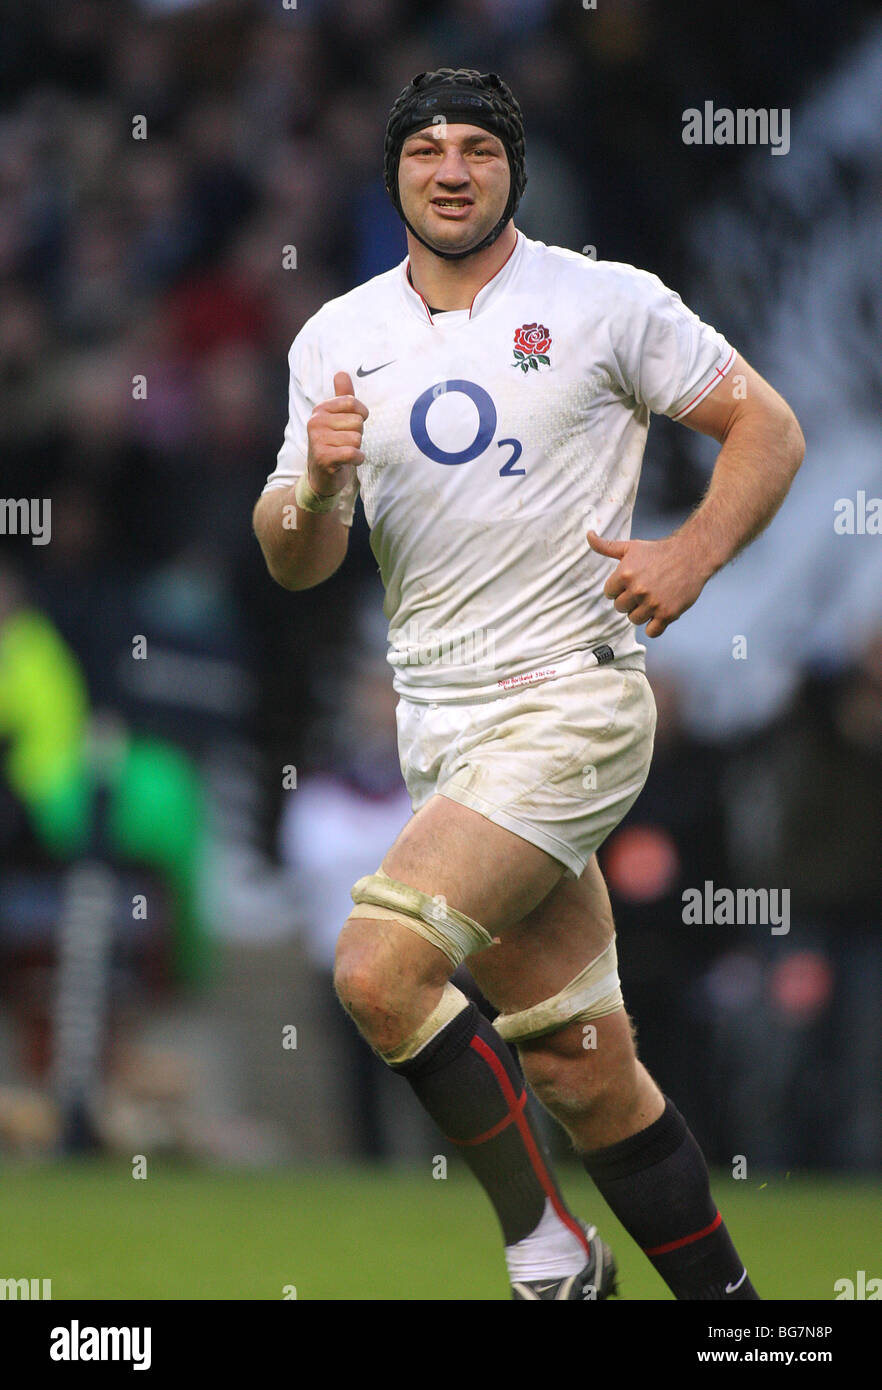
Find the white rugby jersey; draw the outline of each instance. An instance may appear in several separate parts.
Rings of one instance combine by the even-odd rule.
[[[307,422],[315,405],[334,396],[334,374],[345,370],[370,413],[362,435],[365,460],[341,496],[340,517],[349,526],[360,491],[383,584],[395,689],[412,699],[432,701],[481,698],[610,660],[642,667],[645,653],[634,626],[602,592],[616,562],[593,553],[585,536],[590,528],[606,539],[628,539],[651,411],[682,419],[723,379],[735,358],[734,350],[654,275],[623,264],[598,261],[518,235],[512,255],[465,310],[433,314],[407,277],[408,261],[324,305],[302,328],[290,350],[289,419],[277,465],[264,490],[290,486],[306,468]]]

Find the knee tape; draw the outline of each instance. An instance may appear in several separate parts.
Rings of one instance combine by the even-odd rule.
[[[617,956],[614,938],[604,951],[587,966],[556,995],[529,1008],[515,1013],[499,1015],[493,1024],[497,1031],[507,1042],[515,1043],[538,1037],[558,1029],[569,1023],[597,1018],[615,1012],[624,1005],[617,968]]]
[[[448,906],[443,895],[432,896],[395,880],[379,869],[376,874],[360,878],[351,890],[352,900],[359,908],[355,916],[399,921],[441,950],[456,968],[470,954],[492,944],[493,939],[485,929],[466,915]]]
[[[455,986],[449,981],[445,986],[438,1004],[419,1028],[397,1048],[387,1052],[379,1052],[378,1054],[389,1066],[402,1063],[414,1057],[454,1018],[465,1009],[469,1007],[469,999]]]

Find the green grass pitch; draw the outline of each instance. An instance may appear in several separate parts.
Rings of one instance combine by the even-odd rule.
[[[495,1219],[486,1197],[462,1169],[444,1179],[433,1179],[432,1170],[351,1168],[254,1172],[200,1170],[150,1160],[146,1179],[134,1179],[127,1165],[89,1161],[0,1171],[0,1277],[52,1278],[52,1299],[239,1300],[497,1300],[509,1297]],[[882,1184],[868,1180],[777,1175],[740,1181],[721,1173],[714,1181],[715,1194],[759,1290],[765,1299],[832,1300],[836,1278],[877,1274],[882,1238]],[[597,1222],[618,1253],[623,1298],[656,1301],[670,1295],[579,1170],[564,1168],[560,1180],[575,1211]]]

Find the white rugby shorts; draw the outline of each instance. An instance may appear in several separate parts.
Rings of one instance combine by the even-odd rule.
[[[649,774],[656,723],[656,704],[645,672],[608,665],[585,670],[507,692],[488,700],[429,703],[400,698],[397,708],[398,744],[402,771],[415,813],[436,793],[462,803],[545,851],[564,865],[572,877],[580,877],[590,858],[635,802]]]

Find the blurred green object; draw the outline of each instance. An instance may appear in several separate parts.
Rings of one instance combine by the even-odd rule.
[[[87,685],[78,662],[49,619],[34,609],[15,610],[0,627],[0,741],[8,744],[2,767],[11,789],[27,807],[39,838],[50,850],[63,856],[81,846],[88,822],[88,793],[83,767],[83,747],[89,712]]]
[[[49,619],[35,609],[19,608],[0,627],[0,742],[8,744],[2,769],[14,793],[26,807],[37,839],[55,858],[72,861],[94,851],[147,866],[164,876],[174,903],[176,979],[189,985],[203,982],[210,968],[210,942],[197,902],[206,831],[204,795],[200,772],[188,754],[164,740],[130,734],[120,724],[115,739],[97,738],[90,714],[86,681],[78,661]],[[97,792],[102,783],[109,790],[105,826],[96,826]]]
[[[169,884],[175,899],[176,978],[191,985],[203,981],[210,967],[210,943],[198,910],[197,895],[205,836],[205,810],[201,777],[193,761],[180,750],[160,739],[130,738],[108,810],[110,844],[115,853],[159,869]]]

